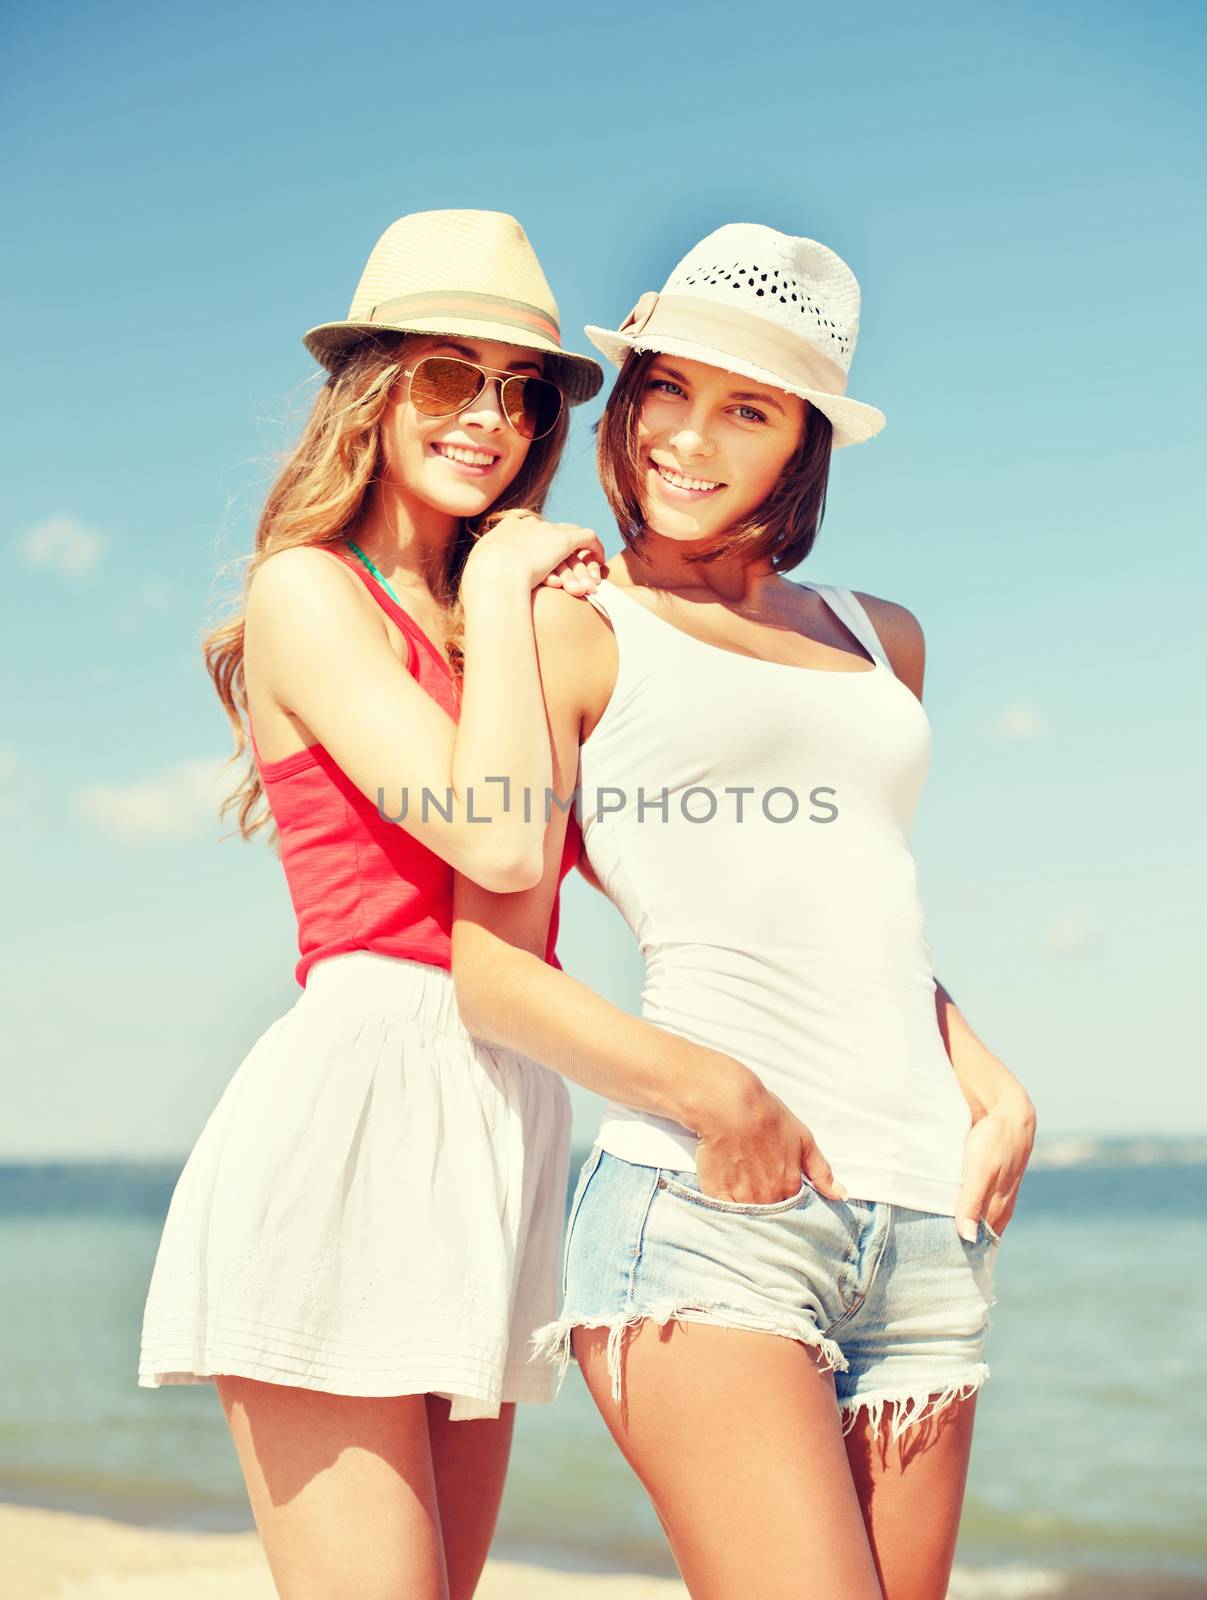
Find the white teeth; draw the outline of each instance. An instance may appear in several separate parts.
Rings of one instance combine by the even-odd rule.
[[[491,464],[497,459],[493,454],[444,445],[438,443],[434,446],[437,452],[449,459],[465,464],[477,466],[486,466]]]
[[[688,490],[704,491],[720,487],[719,483],[689,478],[655,462],[654,464],[660,476],[673,485]]]

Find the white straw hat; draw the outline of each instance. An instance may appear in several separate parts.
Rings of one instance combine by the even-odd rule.
[[[559,384],[569,405],[591,399],[602,387],[603,372],[597,360],[562,350],[557,304],[526,234],[515,217],[494,211],[442,210],[409,214],[392,223],[374,246],[362,273],[346,320],[319,324],[304,335],[305,346],[318,361],[331,370],[341,354],[372,333],[409,331],[452,334],[502,342],[544,352],[554,358],[547,375]]]
[[[587,325],[585,335],[618,367],[631,350],[651,350],[704,362],[803,397],[825,414],[833,425],[833,449],[865,441],[881,431],[887,418],[877,408],[844,396],[858,331],[861,301],[859,284],[847,264],[824,244],[756,224],[730,224],[715,230],[691,250],[674,269],[660,292],[645,292],[617,331]]]

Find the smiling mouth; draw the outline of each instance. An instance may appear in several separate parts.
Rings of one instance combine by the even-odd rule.
[[[725,486],[721,482],[690,477],[662,465],[651,458],[651,463],[661,479],[672,487],[684,492],[688,492],[702,496]]]
[[[502,457],[491,452],[463,447],[446,445],[435,441],[430,448],[442,458],[463,466],[485,470],[493,466]]]

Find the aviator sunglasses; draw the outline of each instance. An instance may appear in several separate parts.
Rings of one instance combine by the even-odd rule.
[[[432,417],[449,416],[461,411],[477,400],[492,377],[500,378],[500,401],[504,416],[515,431],[530,442],[546,436],[555,426],[562,411],[563,395],[557,385],[545,378],[505,372],[459,358],[433,356],[420,359],[410,370],[410,401],[420,413]]]

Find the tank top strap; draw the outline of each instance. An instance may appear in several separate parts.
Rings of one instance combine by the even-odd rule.
[[[383,583],[368,570],[354,557],[345,556],[340,550],[331,549],[332,553],[361,580],[370,594],[380,607],[400,629],[407,641],[408,648],[407,671],[413,678],[418,676],[418,653],[422,648],[447,671],[449,667],[447,659],[420,626],[386,589]]]
[[[796,580],[818,592],[872,656],[893,674],[892,665],[866,609],[851,590],[840,586],[802,580]]]
[[[666,645],[664,622],[647,611],[643,605],[629,597],[622,588],[605,578],[595,589],[584,597],[611,622],[617,640],[618,650],[625,651],[624,640],[631,640],[634,635],[644,633],[644,646],[629,645],[629,655],[640,649],[643,653]],[[614,603],[619,595],[619,604]]]
[[[635,660],[670,652],[677,634],[680,641],[691,636],[652,613],[609,580],[605,580],[586,598],[612,623],[619,651],[629,656],[629,670],[633,668]],[[840,618],[873,658],[893,673],[892,665],[866,610],[851,590],[839,586],[804,580],[794,580],[801,586],[813,589]],[[620,604],[613,604],[619,594]]]

